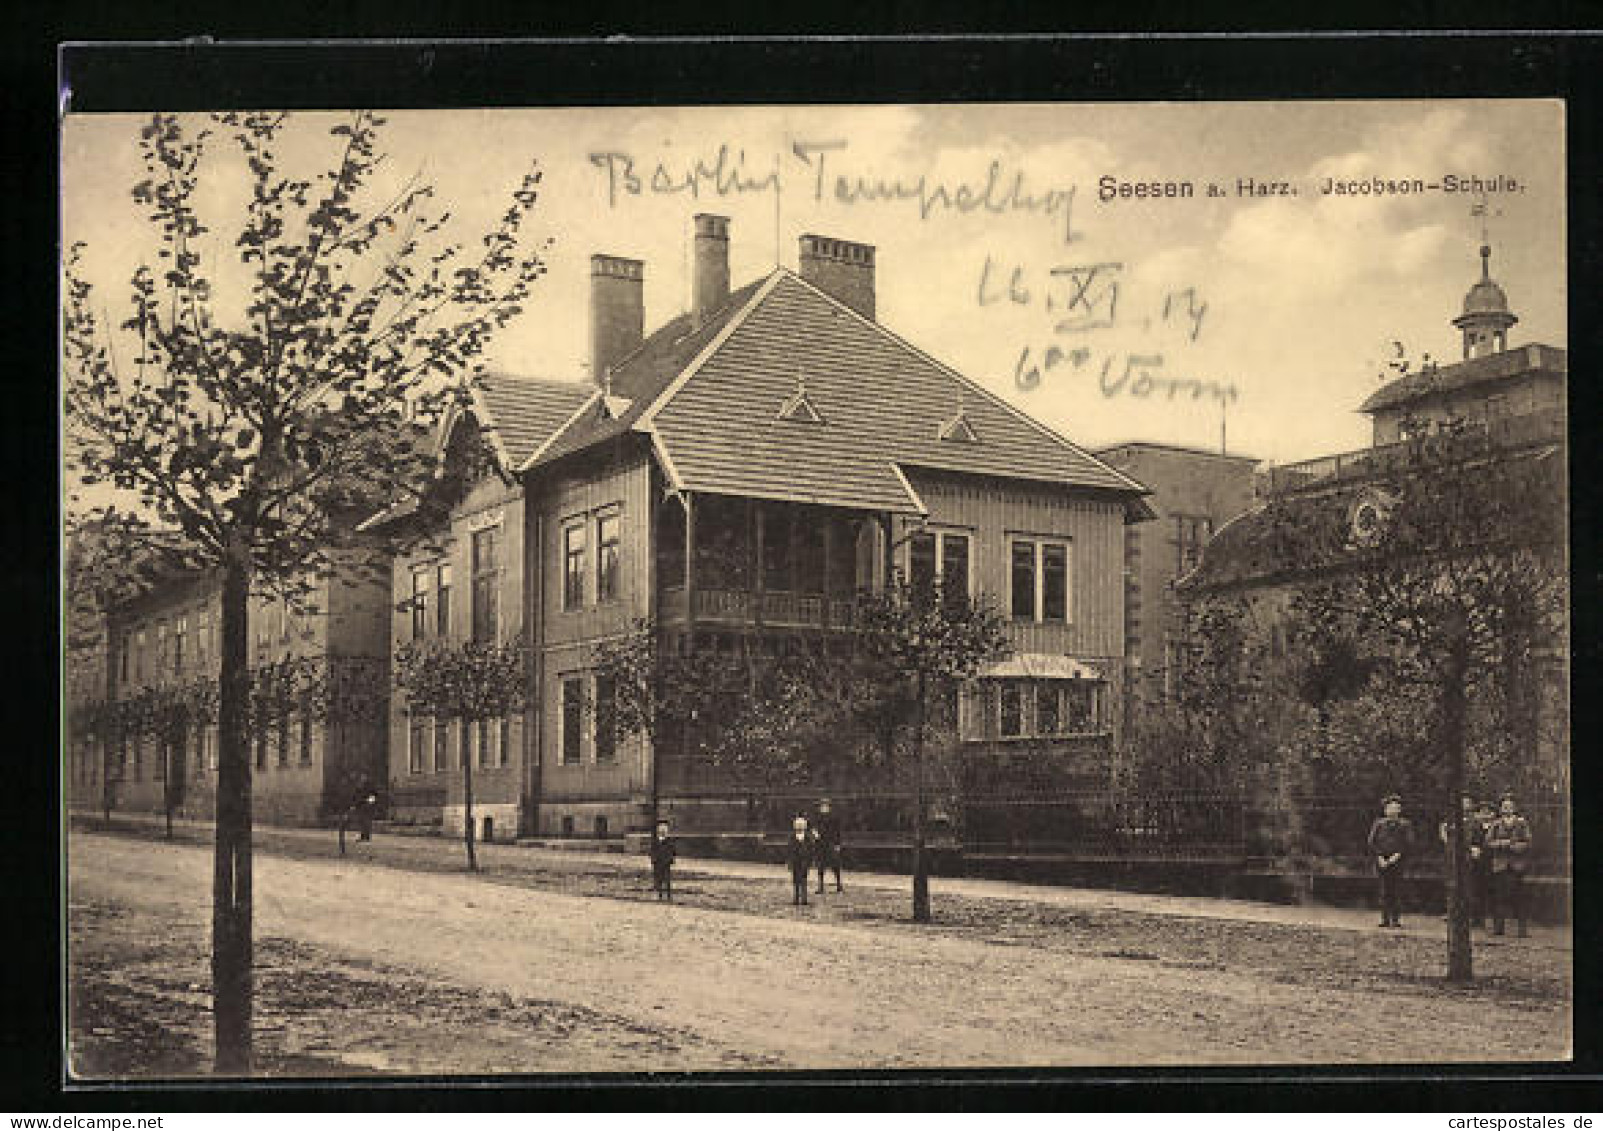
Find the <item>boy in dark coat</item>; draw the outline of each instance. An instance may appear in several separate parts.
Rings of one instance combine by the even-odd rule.
[[[1401,816],[1402,804],[1400,796],[1392,793],[1383,800],[1383,816],[1374,820],[1367,841],[1368,850],[1376,860],[1383,927],[1400,927],[1400,881],[1404,863],[1413,845],[1413,832],[1411,823]]]
[[[819,801],[817,818],[814,825],[817,842],[816,863],[818,878],[818,893],[822,894],[825,889],[825,869],[833,869],[837,892],[843,891],[841,872],[841,835],[838,817],[832,812],[831,801],[826,798]]]
[[[1506,917],[1517,918],[1519,937],[1528,937],[1524,904],[1523,879],[1526,868],[1526,858],[1531,842],[1531,832],[1525,819],[1519,815],[1513,797],[1505,795],[1501,800],[1499,817],[1488,827],[1486,844],[1491,856],[1491,870],[1493,917],[1493,934],[1504,935]]]
[[[669,833],[669,822],[664,819],[657,822],[649,848],[653,879],[653,886],[659,900],[672,901],[672,868],[676,858],[676,843]]]
[[[1472,796],[1466,794],[1461,797],[1461,820],[1466,842],[1468,869],[1466,888],[1463,894],[1468,918],[1472,924],[1483,921],[1484,886],[1480,882],[1481,861],[1484,854],[1485,822],[1478,814],[1477,803]],[[1440,826],[1440,838],[1445,848],[1444,877],[1451,878],[1454,866],[1453,822],[1444,819]],[[1480,808],[1490,809],[1483,803]]]
[[[797,816],[793,822],[793,831],[786,844],[786,860],[793,882],[793,905],[808,905],[808,879],[815,852],[815,835],[809,828],[805,817]]]

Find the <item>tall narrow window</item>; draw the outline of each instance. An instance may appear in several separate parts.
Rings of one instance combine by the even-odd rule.
[[[563,609],[574,610],[581,608],[584,602],[584,583],[586,548],[586,528],[582,521],[566,526],[563,533],[564,545],[564,570]]]
[[[602,515],[597,522],[597,602],[615,601],[619,594],[620,552],[620,516],[614,511]]]
[[[584,709],[582,680],[576,677],[562,679],[561,708],[561,728],[560,745],[562,764],[578,765],[582,758],[582,724]]]
[[[1010,608],[1013,618],[1032,620],[1036,618],[1036,542],[1017,540],[1011,546],[1011,589]]]
[[[500,582],[499,547],[500,527],[493,527],[474,532],[472,540],[472,633],[474,641],[495,641],[498,631],[498,601]]]
[[[1056,735],[1060,730],[1060,686],[1055,683],[1041,683],[1036,687],[1036,733],[1043,735]]]
[[[414,774],[423,773],[425,766],[427,743],[427,735],[423,718],[413,715],[409,721],[409,771]]]
[[[434,772],[444,772],[450,769],[450,721],[442,718],[435,718],[433,722],[434,757]]]
[[[1066,545],[1059,543],[1047,543],[1041,545],[1041,605],[1042,609],[1041,618],[1046,621],[1068,621],[1068,551]]]
[[[505,716],[500,720],[499,727],[500,736],[498,749],[499,757],[498,765],[504,767],[509,765],[512,742],[511,721],[510,716]]]
[[[181,677],[186,659],[186,646],[188,631],[188,622],[187,615],[181,615],[175,621],[172,653],[173,673]]]
[[[414,569],[412,573],[411,592],[412,638],[418,641],[427,635],[430,623],[428,614],[430,571],[426,569]]]
[[[146,631],[142,628],[136,633],[133,657],[133,678],[136,683],[143,681],[145,668],[147,641]]]
[[[130,677],[130,658],[131,644],[130,637],[125,631],[119,638],[118,661],[119,678],[121,682],[127,683]]]
[[[921,533],[913,536],[909,544],[909,581],[915,591],[926,592],[933,589],[938,569],[937,564],[937,539],[934,533]]]
[[[435,633],[442,638],[447,638],[450,634],[452,578],[452,568],[450,562],[442,561],[436,568],[436,614]]]
[[[168,668],[169,656],[167,623],[161,620],[156,627],[156,642],[154,671],[158,682],[165,678]]]
[[[616,758],[616,684],[613,678],[597,676],[596,680],[595,719],[595,759],[598,764],[615,762]]]
[[[1023,734],[1023,704],[1022,685],[1015,681],[1007,681],[1002,684],[1000,691],[1000,733],[1002,737],[1017,737]]]
[[[492,731],[491,719],[482,718],[476,721],[478,756],[478,765],[482,768],[490,768],[494,763],[494,755],[492,739],[492,734],[499,731]]]
[[[204,674],[208,670],[211,645],[212,622],[210,605],[203,605],[198,612],[194,651],[196,664]]]
[[[944,591],[951,596],[967,596],[970,590],[969,537],[963,534],[943,533],[941,537],[941,574]]]

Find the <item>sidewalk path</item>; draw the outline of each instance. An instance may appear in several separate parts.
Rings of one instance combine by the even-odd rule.
[[[1089,911],[1104,910],[1153,915],[1369,932],[1379,932],[1373,909],[1309,904],[1279,904],[1248,900],[1034,884],[992,879],[931,877],[932,898],[937,904],[943,893],[975,899],[1021,901],[1049,907]],[[517,868],[520,864],[580,866],[600,870],[647,873],[644,861],[628,854],[502,842],[477,846],[482,863]],[[375,833],[375,841],[360,845],[354,833],[347,834],[349,848],[404,867],[408,859],[452,860],[461,857],[462,845],[456,838]],[[682,857],[675,874],[681,880],[719,876],[752,880],[771,880],[789,890],[782,868],[758,862]],[[335,830],[260,826],[255,831],[258,845],[270,849],[274,841],[326,849],[337,840]],[[878,891],[908,890],[908,875],[877,872],[846,872],[845,884]],[[1569,925],[1535,925],[1524,944],[1568,950],[1574,945]],[[1399,935],[1437,937],[1444,932],[1441,915],[1422,913],[1409,916]],[[159,815],[114,813],[113,821],[159,828],[164,821]],[[209,835],[212,822],[178,819],[174,827]],[[96,824],[99,815],[78,814]]]

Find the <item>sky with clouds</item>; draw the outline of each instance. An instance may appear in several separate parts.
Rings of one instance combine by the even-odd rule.
[[[1493,272],[1520,318],[1510,341],[1566,344],[1563,105],[1549,101],[1331,102],[1327,103],[708,107],[393,112],[382,134],[388,158],[376,188],[393,187],[416,171],[434,184],[462,239],[477,240],[535,160],[544,172],[537,231],[553,239],[549,272],[525,314],[493,347],[492,365],[519,373],[586,381],[588,257],[598,251],[646,261],[647,331],[686,308],[691,218],[701,210],[731,217],[731,275],[736,286],[782,264],[795,270],[797,235],[811,231],[875,245],[879,320],[900,335],[1090,448],[1136,439],[1218,449],[1224,423],[1229,451],[1281,463],[1366,445],[1369,425],[1355,410],[1397,356],[1455,361],[1462,352],[1450,321],[1480,270],[1474,193],[1323,196],[1324,180],[1514,178],[1520,188],[1488,196]],[[85,241],[85,271],[114,313],[134,264],[152,254],[148,234],[127,190],[140,176],[137,115],[70,115],[63,125],[62,216],[64,244]],[[201,253],[225,260],[242,176],[218,157],[200,207],[213,230]],[[336,115],[298,114],[285,141],[284,155],[312,172],[337,160]],[[1100,180],[1191,183],[1192,198],[1098,200]],[[1286,183],[1297,195],[1238,196],[1241,178]],[[722,148],[727,177],[688,177],[698,161],[714,167]]]

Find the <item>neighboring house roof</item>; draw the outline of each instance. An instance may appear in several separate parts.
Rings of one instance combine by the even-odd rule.
[[[669,324],[614,370],[615,382],[635,397],[628,411],[617,419],[577,422],[527,466],[540,465],[628,429],[651,434],[673,485],[687,490],[907,513],[924,511],[903,471],[929,469],[1109,490],[1133,500],[1146,490],[1043,425],[782,267],[735,293],[715,316],[693,333],[683,318]],[[814,413],[781,414],[802,389]],[[968,426],[943,440],[960,412]]]
[[[1406,404],[1530,373],[1563,380],[1567,374],[1567,352],[1563,349],[1537,343],[1399,377],[1374,393],[1359,407],[1361,412],[1374,413]]]

